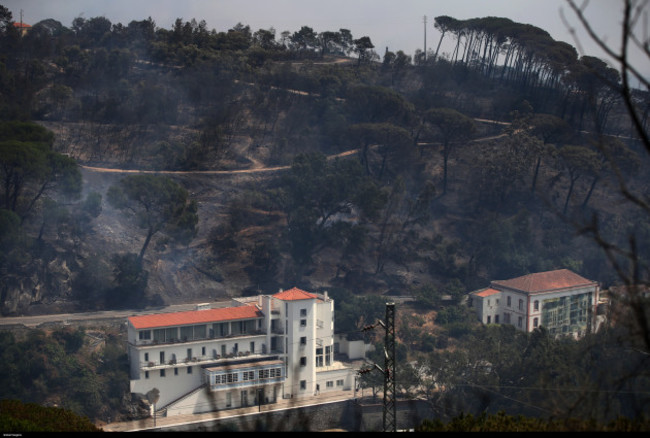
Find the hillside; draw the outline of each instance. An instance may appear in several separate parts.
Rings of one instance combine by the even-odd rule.
[[[535,37],[549,43],[549,53],[538,53],[534,66],[549,79],[544,82],[518,75],[514,64],[475,69],[469,59],[443,59],[424,63],[401,52],[377,55],[364,39],[335,39],[328,48],[300,45],[309,28],[296,32],[284,46],[243,25],[226,32],[208,34],[188,21],[187,34],[157,28],[149,21],[132,21],[127,28],[110,27],[103,18],[90,18],[71,34],[59,23],[47,20],[22,39],[6,31],[5,57],[9,66],[37,65],[31,87],[6,90],[25,100],[4,101],[4,121],[23,113],[53,134],[49,144],[55,156],[71,158],[80,166],[75,201],[56,191],[65,181],[30,176],[20,202],[5,210],[21,218],[20,235],[28,244],[6,241],[1,308],[4,315],[67,311],[114,306],[115,291],[131,289],[128,307],[210,300],[297,285],[309,289],[341,289],[357,295],[411,294],[429,286],[443,294],[460,289],[468,292],[494,279],[567,266],[608,286],[617,278],[594,243],[575,234],[580,222],[597,213],[617,241],[635,221],[619,204],[615,175],[608,170],[603,144],[625,159],[630,187],[643,187],[646,175],[637,171],[648,159],[629,132],[624,104],[591,80],[613,70],[592,57],[565,57],[566,69],[581,74],[560,79],[548,70],[555,50],[569,50],[540,31]],[[140,173],[171,179],[195,201],[197,221],[190,241],[178,245],[168,231],[156,231],[145,253],[145,234],[133,215],[110,204],[107,194],[123,179]],[[590,108],[578,92],[588,86],[599,106]],[[616,133],[598,148],[591,132]],[[128,257],[143,248],[142,266],[129,265]],[[14,69],[6,78],[20,83],[22,70]],[[125,30],[138,36],[132,40],[121,39]]]

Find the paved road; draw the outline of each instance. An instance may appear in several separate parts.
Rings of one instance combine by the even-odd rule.
[[[197,303],[184,304],[164,306],[152,308],[142,309],[111,310],[90,312],[44,315],[34,316],[0,317],[0,327],[5,326],[9,326],[22,325],[28,327],[36,327],[42,324],[51,323],[61,323],[66,325],[76,321],[95,321],[119,319],[125,319],[130,316],[135,315],[157,313],[164,313],[191,310],[195,309]],[[229,302],[209,303],[214,307],[218,307],[229,304]]]

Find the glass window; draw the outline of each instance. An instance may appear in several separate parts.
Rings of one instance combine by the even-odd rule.
[[[155,329],[153,332],[153,340],[157,342],[165,342],[165,329]]]
[[[180,328],[180,338],[185,341],[194,339],[193,338],[193,327],[191,326],[185,326]]]
[[[194,331],[193,336],[194,334],[194,339],[205,339],[206,337],[206,326],[204,325],[197,325],[193,327]]]
[[[167,328],[165,331],[165,337],[167,342],[172,342],[170,341],[178,340],[178,331],[176,327],[172,328]]]

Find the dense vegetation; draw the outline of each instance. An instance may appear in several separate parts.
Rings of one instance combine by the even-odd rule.
[[[435,310],[437,331],[426,331],[416,318],[400,327],[400,356],[437,371],[436,384],[447,389],[426,395],[447,419],[466,411],[495,413],[506,408],[503,397],[553,406],[569,417],[624,412],[632,417],[646,408],[647,400],[630,396],[590,397],[591,392],[549,394],[561,382],[607,395],[616,390],[647,387],[644,357],[623,332],[597,334],[577,344],[550,340],[541,334],[525,335],[494,327],[476,328],[469,321],[459,298],[489,281],[566,267],[609,288],[619,282],[621,270],[647,273],[650,230],[647,215],[620,201],[631,197],[612,189],[623,180],[634,191],[648,186],[647,155],[619,96],[611,90],[621,79],[619,72],[595,57],[581,56],[568,44],[554,41],[544,30],[495,16],[465,20],[437,16],[435,25],[444,38],[456,38],[454,53],[375,52],[369,37],[355,38],[348,28],[318,32],[306,25],[294,32],[237,25],[225,31],[210,30],[204,21],[178,19],[170,30],[158,27],[151,19],[114,24],[104,17],[75,18],[69,28],[51,18],[36,24],[22,37],[14,27],[10,11],[0,6],[0,305],[3,315],[30,311],[36,304],[66,302],[75,310],[112,308],[165,302],[150,284],[161,260],[184,259],[199,273],[222,285],[237,277],[236,289],[251,293],[295,285],[311,290],[328,289],[336,300],[336,328],[350,334],[382,315],[382,294],[414,295],[421,309]],[[102,417],[98,395],[110,393],[112,410],[117,413],[128,380],[116,352],[99,367],[116,366],[97,376],[65,354],[67,335],[51,338],[35,331],[22,341],[2,334],[7,397],[44,403],[49,393],[63,392],[62,405],[91,418]],[[79,165],[158,171],[205,171],[277,166],[285,170],[233,183],[200,181],[185,173],[173,176],[142,174],[117,178],[100,192],[84,188]],[[109,245],[97,230],[99,221],[121,223],[139,237]],[[609,260],[598,244],[625,247],[635,235],[631,251],[639,265],[625,265],[625,251]],[[598,367],[615,367],[627,379],[624,383],[600,378]],[[417,369],[403,368],[404,394],[418,386]],[[648,93],[635,90],[633,104],[645,115]],[[75,388],[62,384],[81,368]],[[599,240],[584,233],[597,227]],[[492,398],[496,386],[506,391]],[[522,408],[524,415],[540,415]]]
[[[128,361],[123,342],[118,332],[108,336],[101,348],[96,348],[89,340],[83,329],[61,328],[48,333],[41,330],[29,330],[23,335],[18,336],[6,331],[0,332],[0,356],[2,360],[1,374],[2,400],[15,400],[51,407],[58,407],[93,420],[114,418],[126,414],[128,406]],[[8,413],[14,412],[8,408]]]
[[[97,432],[102,431],[86,418],[77,415],[64,409],[52,407],[44,407],[34,403],[24,403],[14,400],[0,400],[0,427],[4,433],[64,432]]]

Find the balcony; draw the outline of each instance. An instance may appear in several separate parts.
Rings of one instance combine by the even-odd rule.
[[[211,356],[203,356],[179,359],[172,359],[163,363],[154,361],[140,362],[140,370],[147,371],[179,367],[184,367],[198,365],[213,364],[226,363],[232,360],[244,358],[260,358],[268,355],[262,351],[255,352],[245,351],[241,351],[239,352],[232,352],[222,356],[218,354]]]
[[[136,340],[135,346],[145,346],[170,345],[184,343],[203,342],[207,341],[232,339],[244,337],[259,336],[267,334],[264,330],[257,330],[252,332],[221,335],[214,335],[201,338],[189,339],[185,338],[181,339],[173,339],[161,341],[157,340]]]

